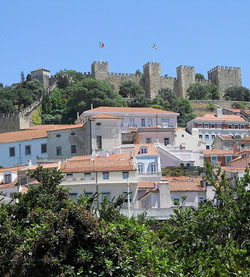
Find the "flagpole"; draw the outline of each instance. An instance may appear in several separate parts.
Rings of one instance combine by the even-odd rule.
[[[154,63],[154,48],[152,46],[152,63]]]

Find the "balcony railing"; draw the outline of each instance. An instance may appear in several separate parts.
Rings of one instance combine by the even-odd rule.
[[[140,176],[161,176],[162,173],[160,172],[138,172],[137,175]]]

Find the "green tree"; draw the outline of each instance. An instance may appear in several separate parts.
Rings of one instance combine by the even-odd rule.
[[[205,80],[205,79],[204,75],[200,73],[196,73],[195,75],[195,79],[201,80]]]
[[[226,89],[226,90],[224,94],[224,98],[227,100],[234,101],[250,101],[250,92],[248,88],[242,87],[233,87]]]
[[[162,89],[159,93],[153,100],[152,102],[154,107],[158,106],[165,110],[173,111],[179,113],[178,120],[178,125],[181,127],[185,127],[188,121],[192,120],[195,116],[191,105],[188,100],[182,98],[175,95],[175,94],[172,90],[168,89]]]
[[[202,85],[198,83],[195,83],[193,84],[189,87],[187,91],[188,97],[191,100],[202,100],[206,99],[206,96],[207,92],[203,85]]]
[[[125,81],[120,85],[119,92],[120,95],[125,98],[133,98],[137,95],[145,95],[145,91],[139,86],[133,82],[131,81]]]
[[[206,99],[209,99],[216,100],[220,99],[220,95],[218,86],[217,86],[213,84],[209,84],[205,86],[204,87],[206,91]]]
[[[13,104],[10,100],[2,99],[0,97],[0,113],[16,113],[17,111],[17,110]]]

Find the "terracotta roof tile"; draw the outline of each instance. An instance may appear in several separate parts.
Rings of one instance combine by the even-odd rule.
[[[206,156],[217,155],[238,155],[238,153],[233,153],[235,152],[227,150],[215,149],[210,149],[212,150],[205,149],[207,150],[202,150],[204,155]]]
[[[140,181],[142,182],[138,182],[138,188],[141,189],[154,189],[156,185],[155,182],[147,181]]]
[[[234,138],[231,136],[221,136],[220,134],[220,137],[224,140],[231,140],[236,141],[236,140],[236,138]],[[245,137],[243,136],[239,139],[237,139],[237,140],[244,141],[250,141],[250,136]]]
[[[0,143],[4,143],[20,141],[28,140],[39,139],[47,137],[47,131],[62,130],[66,129],[79,128],[83,126],[83,124],[79,124],[77,125],[39,125],[31,127],[31,128],[18,131],[2,133],[0,133]]]
[[[90,117],[91,120],[96,119],[123,119],[120,117],[109,114],[101,113],[102,114],[98,114]]]
[[[0,168],[0,173],[6,172],[7,171],[11,171],[16,172],[22,169],[23,167],[24,169],[24,165],[19,166],[11,167]]]
[[[112,161],[123,160],[129,160],[131,157],[130,151],[125,153],[110,154],[106,157],[102,157],[97,154],[95,157],[95,160],[108,160]],[[92,155],[84,155],[82,156],[76,156],[69,159],[71,161],[89,160],[91,159]]]
[[[134,107],[104,107],[102,106],[97,108],[85,111],[84,113],[97,113],[95,112],[104,113],[141,113],[160,114],[168,114],[170,113],[174,115],[178,115],[179,114],[171,111],[162,110],[153,108]]]
[[[137,156],[155,155],[159,155],[158,151],[156,149],[154,144],[135,144],[135,146],[133,150],[134,155]],[[139,151],[141,147],[147,147],[147,153],[143,154],[139,153]]]
[[[190,181],[184,182],[186,181],[181,181],[179,182],[171,182],[169,183],[170,189],[170,191],[201,191],[205,191],[205,188],[201,186],[199,181]]]
[[[10,183],[1,183],[0,186],[0,190],[4,188],[8,188],[15,187],[16,186],[18,182],[18,178],[14,178],[16,179],[12,182]]]
[[[207,114],[201,117],[197,117],[192,121],[220,121],[237,122],[243,122],[247,123],[247,121],[240,116],[238,115],[222,115],[221,117],[217,117],[216,115],[211,114]]]

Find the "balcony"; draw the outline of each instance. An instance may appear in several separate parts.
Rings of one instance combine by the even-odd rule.
[[[159,172],[139,172],[137,173],[138,177],[161,177],[161,174],[163,173]]]

